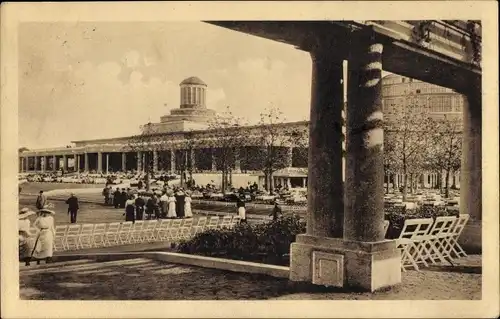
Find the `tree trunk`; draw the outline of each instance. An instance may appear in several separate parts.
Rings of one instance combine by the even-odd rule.
[[[403,202],[405,202],[407,197],[407,174],[406,167],[404,167],[403,172]]]
[[[387,178],[386,189],[386,194],[390,193],[389,192],[390,176],[390,174],[387,174]]]
[[[448,169],[446,170],[445,185],[445,198],[449,198],[449,183],[450,169]]]

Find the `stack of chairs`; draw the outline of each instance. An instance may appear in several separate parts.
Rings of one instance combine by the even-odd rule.
[[[55,232],[54,247],[55,251],[78,250],[80,249],[106,247],[121,245],[143,243],[164,242],[174,242],[182,240],[186,240],[208,229],[233,229],[240,220],[239,216],[226,215],[222,216],[200,217],[196,220],[191,218],[183,219],[139,220],[134,222],[118,222],[91,224],[90,223],[82,224],[58,225]]]
[[[426,267],[442,262],[448,262],[453,264],[454,260],[458,258],[466,257],[467,255],[458,242],[458,240],[470,217],[468,214],[461,214],[457,217],[453,216],[442,216],[434,218],[406,219],[402,231],[396,240],[398,247],[402,253],[401,269],[405,272],[407,267],[411,267],[415,270],[420,271],[419,263]]]

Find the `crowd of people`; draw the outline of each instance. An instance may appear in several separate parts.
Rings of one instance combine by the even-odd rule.
[[[124,215],[126,221],[131,221],[149,219],[172,218],[189,218],[193,217],[191,205],[191,192],[182,188],[173,188],[165,186],[163,190],[154,189],[150,192],[144,191],[141,184],[137,190],[129,188],[118,188],[114,189],[108,185],[103,189],[102,193],[105,205],[111,205],[117,209],[125,209]]]

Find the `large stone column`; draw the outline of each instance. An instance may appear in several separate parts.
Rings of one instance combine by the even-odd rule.
[[[34,171],[38,171],[38,168],[39,160],[38,156],[34,156]]]
[[[57,170],[57,158],[54,154],[52,157],[52,170],[55,171]]]
[[[355,62],[349,73],[349,102],[347,110],[347,157],[346,204],[344,238],[348,240],[367,242],[376,242],[384,240],[383,222],[384,218],[383,151],[383,119],[381,93],[381,66],[382,44],[374,43],[362,49],[369,51],[361,56],[359,65]]]
[[[358,250],[346,252],[347,264],[346,263],[347,281],[350,285],[362,287],[371,291],[396,284],[401,282],[401,255],[394,241],[385,241],[384,234],[384,188],[383,143],[384,139],[381,82],[383,45],[374,40],[373,35],[369,34],[359,39],[357,51],[349,61],[346,153],[347,151],[346,174],[344,229],[344,242],[359,245]]]
[[[121,156],[121,168],[124,173],[126,170],[126,154],[127,153],[123,152],[121,154],[122,158]]]
[[[67,163],[67,156],[65,155],[61,156],[63,157],[63,167],[64,171],[67,171],[68,168],[66,167],[68,166]]]
[[[376,42],[371,33],[360,32],[352,34],[349,61],[347,121],[345,206],[344,210],[337,210],[337,205],[342,204],[342,169],[337,167],[342,167],[341,112],[342,106],[335,107],[337,99],[327,100],[331,107],[324,106],[313,112],[316,95],[337,87],[334,78],[340,79],[339,67],[330,67],[315,60],[313,65],[314,75],[321,79],[318,74],[331,74],[330,82],[325,75],[323,82],[330,83],[322,90],[314,90],[318,85],[313,79],[313,92],[311,110],[309,152],[308,203],[308,220],[307,235],[299,235],[291,250],[291,280],[310,281],[317,285],[358,287],[370,291],[394,285],[401,282],[401,255],[394,241],[384,240],[383,223],[384,219],[383,202],[384,189],[382,108],[381,97],[382,45]],[[343,211],[343,237],[338,239],[339,220],[338,211]],[[337,121],[326,126],[328,116],[332,116]],[[336,136],[335,140],[330,140],[332,135]],[[342,93],[341,86],[336,91]],[[330,114],[335,110],[335,118]],[[335,151],[327,150],[333,146]]]
[[[311,53],[312,63],[312,81],[309,132],[308,163],[308,183],[307,234],[298,235],[296,241],[291,246],[290,279],[294,281],[304,281],[320,284],[325,279],[321,272],[318,267],[333,268],[339,265],[336,261],[320,264],[321,252],[327,251],[333,236],[341,239],[343,231],[343,215],[344,211],[342,173],[342,109],[344,101],[343,82],[343,58],[335,56],[336,50],[328,48],[321,48]],[[338,284],[344,280],[329,277]],[[335,270],[329,270],[330,275]]]
[[[460,186],[460,213],[470,215],[470,220],[460,238],[460,241],[465,250],[471,252],[480,252],[482,249],[481,235],[482,207],[482,143],[481,137],[482,133],[482,107],[481,84],[479,80],[471,84],[467,97],[467,101],[463,108],[463,135]]]

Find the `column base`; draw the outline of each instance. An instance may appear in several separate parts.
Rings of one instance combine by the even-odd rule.
[[[290,263],[290,281],[309,282],[316,285],[359,288],[373,292],[385,288],[401,283],[401,252],[396,246],[396,242],[392,240],[387,240],[379,242],[362,242],[348,241],[338,238],[326,238],[303,234],[297,236],[296,242],[291,244]]]
[[[459,243],[466,253],[471,254],[482,254],[482,220],[469,220],[464,228],[462,233],[458,241]]]

